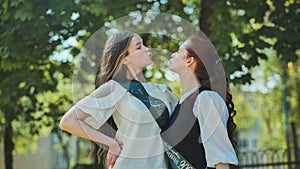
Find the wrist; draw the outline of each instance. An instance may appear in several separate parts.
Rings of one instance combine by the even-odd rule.
[[[110,147],[114,147],[119,146],[118,142],[114,139],[112,138],[108,145]]]

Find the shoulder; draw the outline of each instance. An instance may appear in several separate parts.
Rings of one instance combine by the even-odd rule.
[[[96,90],[100,89],[101,90],[109,90],[122,89],[122,88],[124,89],[120,83],[114,80],[110,80],[106,82],[99,86]]]
[[[208,90],[204,91],[203,91],[198,95],[193,108],[194,115],[197,117],[207,118],[207,116],[215,117],[214,119],[219,117],[220,116],[225,119],[227,119],[228,113],[227,107],[225,102],[220,95],[216,92],[212,91],[206,91]]]
[[[179,100],[178,96],[174,93],[172,92],[171,88],[169,88],[166,84],[162,84],[151,82],[146,83],[148,84],[153,87],[151,88],[155,90],[151,91],[154,93],[156,93],[152,91],[157,91],[157,97],[158,97],[163,100],[167,100],[168,104],[166,105],[170,104],[171,107],[169,107],[169,110],[171,113],[177,104]]]
[[[121,84],[114,80],[110,80],[106,82],[99,86],[98,88],[104,88],[107,89],[105,88],[118,87],[123,87],[120,85]]]
[[[94,94],[96,98],[100,97],[107,96],[113,94],[113,95],[124,94],[127,90],[118,83],[118,82],[114,80],[110,80],[106,82],[101,85],[96,89],[95,88]]]
[[[217,92],[209,90],[205,90],[201,92],[198,95],[196,100],[202,103],[211,102],[224,102],[224,100],[222,98]]]
[[[203,110],[210,109],[214,107],[214,109],[221,110],[225,108],[226,107],[226,103],[225,102],[220,95],[216,92],[208,90],[204,90],[206,91],[203,91],[199,94],[198,95],[195,101],[194,108],[197,107],[199,109]]]

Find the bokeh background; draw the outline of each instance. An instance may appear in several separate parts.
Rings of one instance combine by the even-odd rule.
[[[236,138],[240,164],[239,168],[261,168],[300,169],[300,153],[299,149],[300,139],[300,66],[300,0],[264,0],[260,1],[238,0],[133,0],[126,1],[113,0],[0,0],[0,146],[0,169],[59,169],[102,168],[95,163],[94,157],[88,158],[90,142],[61,131],[58,127],[59,122],[64,113],[74,104],[73,79],[76,68],[76,62],[80,56],[81,50],[91,35],[101,28],[106,27],[109,35],[114,21],[125,16],[129,16],[144,19],[141,14],[151,12],[168,14],[174,16],[175,20],[181,19],[189,22],[196,28],[204,32],[214,45],[223,63],[230,82],[231,91],[237,112],[235,119],[237,126]],[[146,77],[151,81],[168,84],[179,97],[181,95],[176,78],[170,78],[167,70],[169,53],[176,51],[180,42],[174,37],[184,31],[184,27],[176,25],[170,25],[175,31],[174,36],[165,36],[163,28],[159,34],[142,34],[145,45],[160,52],[155,52],[154,66],[148,68],[145,72]],[[128,23],[139,27],[138,23]],[[87,82],[91,87],[93,82]],[[97,42],[103,45],[104,41]],[[145,29],[141,25],[140,30]]]

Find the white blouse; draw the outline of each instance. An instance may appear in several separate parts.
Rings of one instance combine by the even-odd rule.
[[[112,79],[98,88],[89,95],[85,97],[76,104],[75,108],[79,109],[90,115],[84,121],[93,128],[97,129],[105,123],[110,116],[113,116],[115,122],[118,128],[116,134],[116,138],[123,143],[123,148],[115,164],[114,169],[142,168],[145,169],[165,169],[167,168],[164,155],[164,146],[160,134],[161,130],[147,107],[140,100],[135,97],[117,82]],[[178,102],[178,97],[168,89],[166,85],[161,85],[149,82],[147,83],[142,83],[148,94],[163,101],[171,113]]]
[[[228,163],[236,165],[238,164],[238,160],[236,154],[228,136],[227,132],[227,128],[226,124],[229,116],[228,110],[224,101],[219,94],[213,91],[206,91],[201,92],[197,97],[193,109],[193,113],[198,120],[201,129],[200,133],[205,152],[208,167],[215,167],[216,164],[221,163]],[[189,96],[195,92],[199,88],[195,88],[184,94],[179,102],[182,102]]]

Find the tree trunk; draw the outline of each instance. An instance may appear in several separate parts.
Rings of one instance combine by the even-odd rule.
[[[12,139],[13,137],[13,132],[11,124],[11,121],[9,121],[7,126],[5,127],[4,134],[4,145],[5,161],[5,169],[13,169],[13,157],[12,153],[14,149],[14,144]]]
[[[212,8],[214,3],[215,5],[216,1],[217,0],[202,0],[200,5],[202,6],[200,8],[201,10],[199,18],[199,23],[200,21],[199,25],[202,32],[208,37],[209,37],[210,33],[210,27],[209,18],[210,18],[212,14]]]
[[[288,99],[289,93],[287,83],[288,78],[287,69],[287,63],[284,62],[282,66],[283,78],[283,104],[285,120],[285,129],[286,141],[288,162],[291,162],[291,158],[290,143],[290,139],[289,122],[289,103],[287,97]],[[292,166],[288,166],[288,169],[292,168],[290,167]]]
[[[300,92],[296,92],[298,93],[296,99],[297,97],[297,105],[298,119],[298,123],[299,121],[298,125],[299,127],[300,123]],[[298,78],[296,78],[296,89],[299,89],[300,86],[299,81],[300,79]]]

